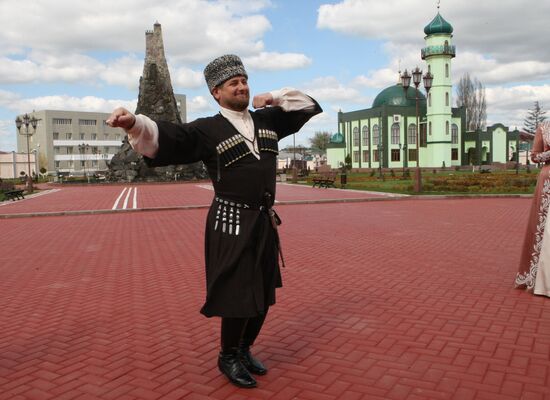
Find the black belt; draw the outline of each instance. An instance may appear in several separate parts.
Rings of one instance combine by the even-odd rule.
[[[271,223],[271,225],[275,232],[278,250],[283,267],[285,266],[278,230],[278,226],[283,222],[276,212],[272,207],[273,203],[271,194],[266,192],[265,197],[265,205],[255,206],[241,202],[221,198],[216,196],[214,200],[219,204],[216,211],[214,230],[221,229],[223,233],[225,233],[238,236],[240,232],[240,211],[243,209],[258,210],[267,213]]]

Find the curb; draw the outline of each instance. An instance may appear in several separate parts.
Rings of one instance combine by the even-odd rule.
[[[333,199],[305,200],[299,200],[277,201],[275,206],[317,204],[348,203],[372,202],[383,201],[408,201],[431,200],[456,200],[479,199],[510,198],[532,198],[533,195],[520,194],[482,195],[477,194],[473,195],[402,195],[391,197],[361,198]],[[142,212],[169,211],[205,209],[209,208],[210,204],[202,205],[175,206],[167,207],[151,207],[132,209],[115,209],[85,210],[65,211],[43,212],[20,213],[10,214],[0,214],[0,219],[66,216],[93,215]]]

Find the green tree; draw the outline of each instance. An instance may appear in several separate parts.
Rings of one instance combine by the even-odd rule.
[[[323,131],[319,131],[315,133],[313,137],[309,139],[310,143],[313,148],[316,148],[322,151],[326,150],[329,143],[330,143],[331,135],[329,132]]]
[[[524,131],[529,133],[534,134],[539,124],[546,120],[545,111],[542,109],[538,101],[534,101],[534,108],[529,110],[525,119],[524,120]]]
[[[481,82],[475,78],[472,79],[467,72],[460,80],[457,86],[456,91],[457,98],[456,103],[458,107],[464,107],[466,111],[466,130],[470,131],[483,130],[486,125],[486,108],[485,89]]]

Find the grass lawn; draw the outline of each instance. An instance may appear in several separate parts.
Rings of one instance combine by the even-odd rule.
[[[438,171],[435,173],[429,170],[422,170],[422,181],[423,189],[421,194],[427,195],[468,194],[532,194],[535,188],[539,170],[534,168],[529,172],[522,170],[517,174],[515,170],[495,171],[484,173],[461,170]],[[383,175],[384,179],[381,179],[379,169],[372,172],[348,172],[345,188],[349,189],[386,192],[391,193],[416,194],[413,189],[414,169],[411,169],[409,177],[404,178],[402,170],[394,170],[393,174],[387,170]],[[334,184],[337,188],[341,187],[339,173]],[[314,175],[310,175],[304,184],[312,185],[312,179]]]

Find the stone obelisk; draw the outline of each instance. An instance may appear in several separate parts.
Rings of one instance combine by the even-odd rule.
[[[140,79],[138,102],[135,113],[145,115],[154,120],[170,121],[175,123],[182,124],[181,117],[177,105],[172,86],[168,66],[165,55],[162,34],[161,25],[156,21],[152,31],[146,31],[146,48],[143,74]],[[113,158],[110,163],[111,179],[132,181],[136,179],[159,180],[187,180],[197,178],[201,179],[206,177],[205,169],[201,162],[187,165],[181,165],[165,167],[148,168],[140,155],[133,151],[126,138],[120,150]]]

